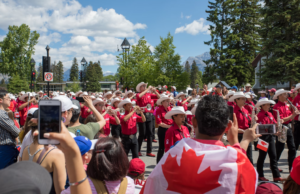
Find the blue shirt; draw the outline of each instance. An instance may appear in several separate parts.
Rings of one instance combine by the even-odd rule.
[[[178,93],[179,92],[175,91],[173,92],[172,92],[175,98],[178,94]]]

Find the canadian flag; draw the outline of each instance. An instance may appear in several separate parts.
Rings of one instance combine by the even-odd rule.
[[[258,141],[257,148],[262,150],[266,152],[267,152],[269,144],[268,142],[267,144],[267,142],[260,139],[258,139]]]
[[[205,194],[242,194],[255,193],[256,191],[257,179],[258,177],[255,169],[245,154],[238,147],[224,146],[213,144],[208,144],[204,141],[187,138],[184,138],[175,146],[167,152],[165,154],[147,179],[145,184],[140,193],[141,194]]]

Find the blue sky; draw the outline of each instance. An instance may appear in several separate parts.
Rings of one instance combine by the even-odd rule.
[[[70,68],[72,59],[75,57],[80,60],[84,57],[89,61],[101,61],[103,72],[116,72],[117,67],[115,56],[118,55],[117,48],[125,37],[129,40],[131,44],[135,44],[140,37],[144,36],[153,50],[160,41],[160,37],[166,37],[169,31],[174,37],[174,44],[177,48],[176,51],[181,57],[182,62],[186,60],[189,56],[195,56],[203,53],[209,51],[209,47],[202,42],[210,39],[206,12],[208,1],[204,0],[191,0],[187,1],[171,0],[157,1],[159,0],[147,1],[136,0],[124,1],[119,0],[111,1],[87,0],[49,0],[45,1],[37,0],[0,0],[0,41],[4,38],[9,25],[20,25],[25,22],[32,30],[36,30],[41,34],[34,58],[36,62],[41,62],[42,56],[46,54],[45,48],[48,43],[51,48],[50,53],[51,61],[62,61],[65,68]]]

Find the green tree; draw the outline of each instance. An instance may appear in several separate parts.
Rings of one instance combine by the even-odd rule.
[[[57,64],[57,82],[62,83],[63,81],[63,77],[64,73],[63,64],[60,60]]]
[[[70,79],[74,82],[72,84],[67,86],[65,90],[67,91],[68,90],[75,92],[77,92],[81,90],[83,88],[80,87],[80,83],[78,79],[78,77],[74,77]]]
[[[196,83],[200,85],[199,86],[201,89],[203,85],[202,78],[202,71],[198,71],[198,77]]]
[[[87,68],[87,81],[86,86],[88,91],[96,92],[101,90],[101,84],[98,82],[102,80],[103,76],[102,69],[99,61],[94,63],[91,60]]]
[[[43,81],[43,75],[44,77],[43,72],[43,68],[41,63],[39,63],[39,66],[37,72],[37,79],[36,79],[38,83],[44,82]]]
[[[116,81],[119,79],[114,75],[107,75],[109,76],[104,76],[101,81]]]
[[[79,71],[78,62],[76,58],[77,57],[74,57],[71,68],[70,73],[69,81],[70,79],[70,81],[74,81],[73,79],[75,78],[77,81],[79,76]]]
[[[262,24],[259,32],[262,38],[262,44],[261,55],[266,57],[259,76],[261,76],[261,83],[264,85],[275,84],[278,82],[285,82],[289,81],[291,85],[300,81],[300,36],[299,32],[300,22],[300,0],[265,0],[265,6],[260,10],[263,16],[262,20]]]
[[[194,60],[192,64],[190,77],[191,83],[191,88],[196,88],[196,84],[198,80],[198,78],[199,70],[195,61],[196,60]]]
[[[53,74],[53,82],[58,82],[58,71],[56,70],[58,70],[56,61],[53,61],[55,62],[51,64],[50,69],[50,70]]]
[[[8,32],[2,43],[0,56],[3,61],[0,65],[1,73],[6,74],[10,76],[14,75],[17,73],[22,73],[23,78],[25,77],[26,80],[30,80],[31,74],[31,67],[30,63],[32,55],[36,52],[34,47],[38,42],[39,35],[36,31],[30,32],[30,28],[25,24],[20,25],[22,26],[8,26]]]
[[[254,81],[254,70],[251,64],[252,61],[255,57],[255,52],[259,49],[260,37],[257,32],[260,24],[259,3],[258,5],[259,0],[218,0],[214,3],[210,3],[209,17],[206,19],[213,23],[210,28],[211,32],[211,41],[205,42],[205,44],[214,45],[210,52],[211,56],[211,59],[206,61],[207,66],[204,72],[203,80],[210,82],[217,78],[225,81],[230,85],[236,85],[240,86],[244,83],[248,82],[253,83]]]
[[[15,94],[15,93],[19,93],[21,91],[28,91],[29,89],[29,85],[26,80],[25,80],[18,75],[19,74],[14,74],[10,77],[9,82],[7,85],[8,92]]]
[[[175,48],[176,48],[173,43],[173,37],[169,32],[166,38],[160,38],[161,41],[160,44],[155,47],[154,58],[155,64],[153,77],[152,78],[154,82],[154,85],[162,84],[171,85],[175,85],[178,89],[179,90],[185,89],[190,82],[189,81],[189,74],[184,71],[184,67],[180,65],[180,58],[179,54],[175,54]]]

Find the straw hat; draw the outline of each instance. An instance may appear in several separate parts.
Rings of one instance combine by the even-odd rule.
[[[178,106],[174,107],[170,110],[172,111],[170,111],[165,114],[165,118],[168,119],[172,119],[173,114],[174,115],[181,114],[187,115],[186,114],[183,107],[181,106]]]
[[[120,103],[121,101],[119,98],[115,98],[111,100],[111,105],[115,104],[114,103],[119,101]]]
[[[157,101],[157,105],[161,105],[162,101],[167,100],[169,100],[171,98],[167,96],[168,95],[163,94],[161,95],[160,96],[160,97]]]
[[[255,107],[257,108],[265,104],[275,104],[275,101],[271,100],[268,100],[267,98],[263,98],[261,99],[256,103]]]
[[[273,100],[276,100],[278,96],[285,93],[289,93],[289,91],[288,90],[280,89],[276,91],[274,97],[273,95]]]
[[[246,98],[245,94],[242,92],[237,92],[233,94],[234,95],[230,97],[228,101],[230,102],[234,102],[235,99],[240,98]]]
[[[114,96],[115,95],[118,93],[122,94],[123,93],[119,90],[117,90],[114,92]]]
[[[128,90],[124,95],[125,98],[127,98],[127,95],[133,93],[133,91],[132,90]]]
[[[112,92],[110,91],[108,92],[106,92],[103,97],[106,98],[108,94],[109,95],[112,95]]]
[[[244,86],[247,87],[251,87],[251,85],[252,84],[248,83]]]
[[[180,98],[179,97],[184,95],[185,97],[185,93],[181,92],[178,94],[177,94],[176,98]]]
[[[105,103],[103,104],[107,103],[100,98],[96,98],[93,102],[93,105],[95,105],[99,103]]]
[[[131,100],[128,98],[125,99],[118,104],[118,108],[123,108],[124,105],[129,103],[132,104]]]
[[[140,92],[140,87],[144,85],[145,85],[146,88],[148,83],[140,82],[142,83],[139,83],[136,87],[136,91],[139,92]]]
[[[233,90],[229,91],[226,95],[226,99],[228,99],[230,95],[231,96],[234,95],[235,91],[231,91]]]

